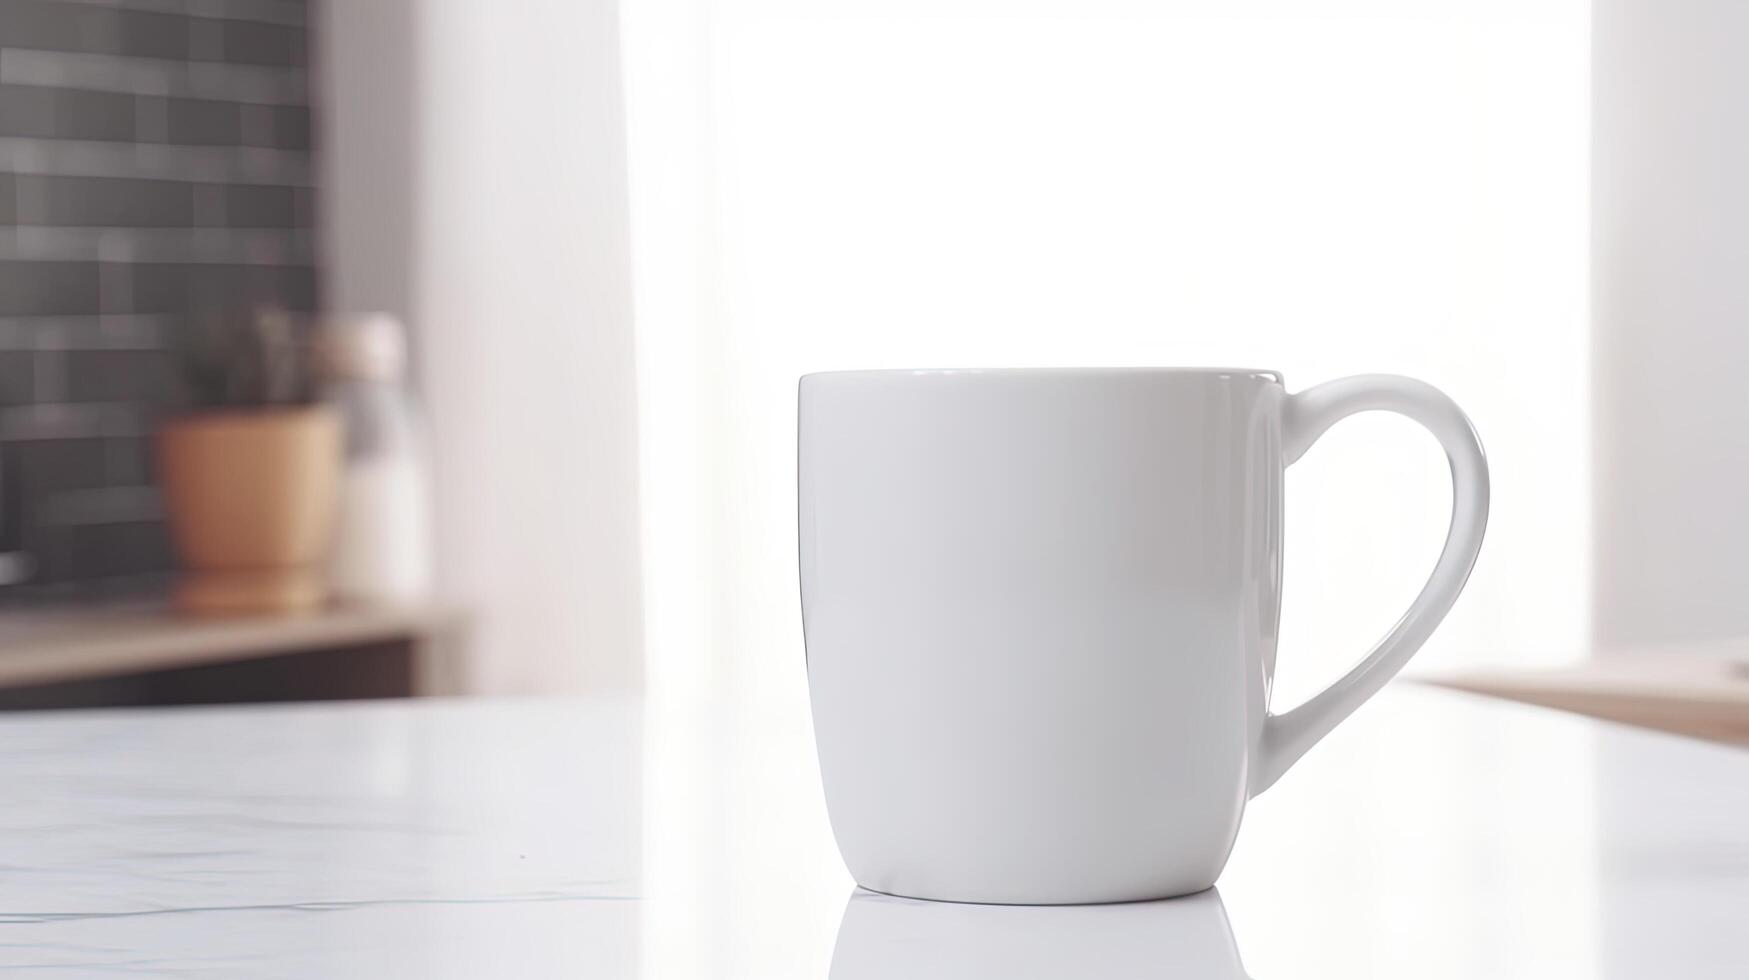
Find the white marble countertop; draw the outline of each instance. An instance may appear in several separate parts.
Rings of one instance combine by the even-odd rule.
[[[780,978],[1331,977],[1742,978],[1749,968],[1749,752],[1441,692],[1399,687],[1364,709],[1253,807],[1218,890],[1175,902],[1074,909],[1012,909],[903,902],[854,892],[830,844],[799,691],[695,705],[662,701],[403,702],[38,714],[0,717],[0,967],[24,976]]]

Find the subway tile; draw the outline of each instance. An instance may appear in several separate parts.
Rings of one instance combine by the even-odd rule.
[[[237,20],[223,21],[223,60],[232,63],[278,66],[301,66],[305,61],[305,33],[304,28]]]
[[[236,145],[241,142],[240,105],[232,102],[177,98],[168,100],[167,125],[167,142],[188,145]]]
[[[238,141],[244,146],[290,150],[307,151],[311,145],[311,121],[310,110],[303,106],[245,104],[241,108],[241,123]]]
[[[308,104],[308,79],[304,68],[204,62],[184,62],[164,59],[8,48],[0,64],[0,83],[105,91],[134,95],[150,95],[260,103],[299,105]]]
[[[30,85],[0,84],[0,137],[154,143],[194,146],[247,146],[306,151],[311,147],[311,112],[307,106],[254,104],[233,101],[100,91]],[[260,119],[246,134],[242,121],[243,114],[253,110]]]
[[[318,309],[319,297],[316,270],[309,267],[287,266],[279,269],[278,274],[284,303],[287,309],[296,312],[314,312]]]
[[[84,176],[163,179],[310,186],[313,177],[310,153],[242,147],[123,143],[0,137],[0,170],[56,176]]]
[[[169,315],[122,315],[109,315],[0,317],[0,350],[153,350],[168,347],[176,329],[176,318]]]
[[[70,563],[66,541],[67,528],[48,524],[27,508],[23,514],[22,550],[30,556],[33,565],[27,584],[8,590],[11,595],[24,595],[49,601],[87,594],[84,584],[68,584]]]
[[[116,438],[103,440],[105,485],[125,486],[150,484],[154,482],[156,469],[153,442],[149,436]]]
[[[196,5],[194,19],[175,9],[152,11],[131,5],[70,4],[40,0],[6,0],[0,6],[0,36],[8,47],[89,54],[117,54],[131,58],[204,59],[247,65],[303,66],[308,43],[301,16],[286,16],[292,4],[269,10],[255,4],[254,14],[277,14],[254,18],[233,18],[230,11],[240,4]]]
[[[130,523],[161,521],[164,515],[161,495],[156,487],[149,484],[127,484],[113,483],[102,486],[64,491],[49,497],[41,509],[40,517],[43,522],[66,525]]]
[[[262,227],[156,227],[54,226],[32,224],[13,227],[11,235],[0,235],[0,261],[99,261],[107,272],[111,266],[129,263],[223,265],[303,266],[314,260],[315,238],[309,229]],[[110,302],[110,282],[105,278],[99,279],[103,313],[127,313],[130,308]]]
[[[188,14],[189,0],[60,0],[64,2],[91,3],[96,5],[171,14]]]
[[[191,60],[204,61],[219,61],[224,59],[224,23],[220,20],[203,17],[195,17],[188,22],[190,31],[188,56]]]
[[[129,309],[109,311],[142,314],[173,314],[187,312],[190,308],[190,267],[172,263],[135,263],[130,266],[131,290]]]
[[[175,394],[174,362],[170,352],[149,350],[73,351],[67,354],[67,398],[75,402],[131,401],[160,406],[167,404]]]
[[[66,529],[70,536],[71,578],[96,579],[144,574],[173,568],[173,557],[166,527],[161,521],[137,522],[123,523],[96,523],[73,525]]]
[[[15,405],[27,403],[34,399],[34,378],[37,353],[27,350],[0,351],[0,405]]]
[[[0,84],[0,136],[99,141],[128,141],[135,138],[135,114],[134,97],[128,94],[30,85]]]
[[[186,267],[189,309],[195,311],[235,311],[239,313],[264,306],[277,305],[298,312],[314,311],[316,298],[314,269],[294,266],[210,264]]]
[[[193,205],[194,209],[193,222],[196,227],[223,227],[226,222],[226,208],[227,186],[222,184],[206,183],[193,184]]]
[[[0,84],[0,135],[45,138],[54,137],[56,125],[59,119],[55,104],[57,90],[43,87]],[[104,93],[103,97],[120,103],[129,101],[128,97]],[[130,116],[126,122],[131,136],[132,121]]]
[[[198,99],[169,99],[166,142],[189,145],[236,145],[293,150],[309,150],[311,143],[311,111],[305,106],[273,105]]]
[[[307,40],[302,24],[204,16],[191,18],[173,10],[158,11],[76,2],[51,2],[47,0],[7,0],[0,4],[0,37],[8,48],[174,60],[196,59],[265,66],[296,66],[305,63]],[[210,35],[210,42],[202,45],[203,31]]]
[[[193,192],[190,184],[170,181],[25,175],[17,178],[19,195],[34,201],[29,218],[19,223],[64,227],[187,227],[193,221]]]
[[[293,201],[293,226],[299,228],[311,228],[315,226],[317,209],[316,196],[312,189],[301,187],[292,187]]]
[[[290,150],[309,150],[312,145],[312,136],[311,109],[305,106],[273,106],[274,117],[272,133],[273,147]]]
[[[245,104],[240,107],[240,144],[253,147],[272,147],[275,136],[273,106],[253,104]]]
[[[148,143],[169,143],[169,100],[163,96],[153,95],[142,95],[135,98],[135,112],[134,139],[139,142]]]
[[[285,228],[299,227],[297,189],[281,186],[253,185],[228,185],[223,188],[224,196],[224,225],[241,228],[254,227]]]
[[[173,59],[177,60],[189,58],[190,29],[187,17],[134,10],[119,11],[119,40],[113,51],[103,52],[133,57]]]
[[[147,4],[182,3],[186,13],[196,16],[299,26],[307,23],[307,3],[303,0],[127,0],[131,3]]]
[[[38,402],[56,402],[65,400],[66,354],[59,350],[39,348],[36,352],[32,364],[32,400]]]
[[[107,261],[99,264],[99,313],[104,314],[124,314],[134,312],[136,306],[134,286],[134,263],[121,261]]]
[[[81,3],[101,7],[174,14],[186,14],[189,0],[56,0],[63,3]]]
[[[0,5],[0,37],[8,47],[76,53],[118,55],[149,58],[182,59],[187,57],[188,23],[183,16],[146,11],[121,9],[81,3],[49,2],[42,0],[8,0]]]
[[[20,316],[95,313],[99,311],[98,268],[95,262],[56,262],[0,261],[0,316]]]
[[[303,266],[251,265],[213,263],[196,265],[169,263],[139,263],[132,265],[134,313],[217,312],[244,311],[266,305],[279,305],[297,312],[314,311],[317,297],[315,269]]]
[[[0,6],[0,37],[7,47],[58,51],[114,53],[119,39],[120,11],[93,6],[45,2],[41,0],[5,0]]]
[[[13,444],[12,458],[19,471],[21,492],[26,499],[41,500],[52,495],[72,490],[102,486],[107,482],[108,468],[102,439],[67,438],[19,442]]]
[[[0,405],[0,441],[29,441],[63,439],[121,438],[141,435],[150,430],[151,417],[140,405],[125,403],[37,403],[15,406]]]

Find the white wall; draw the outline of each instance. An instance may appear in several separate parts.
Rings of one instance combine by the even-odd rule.
[[[626,4],[647,499],[653,528],[677,547],[651,551],[651,669],[673,651],[676,681],[785,675],[800,654],[794,576],[794,378],[803,371],[851,367],[1232,363],[1282,369],[1293,389],[1347,373],[1390,370],[1442,386],[1471,413],[1495,468],[1495,497],[1488,542],[1465,595],[1415,666],[1555,663],[1581,655],[1588,625],[1589,331],[1586,319],[1587,4],[1582,0],[1515,2],[1288,0],[1034,0],[633,0]],[[1307,695],[1346,668],[1400,615],[1424,580],[1446,531],[1450,480],[1432,440],[1401,419],[1365,417],[1340,425],[1289,476],[1282,697]],[[711,636],[658,637],[671,623],[710,621]]]
[[[478,615],[476,690],[495,694],[634,685],[640,676],[637,474],[623,129],[615,9],[609,0],[458,3],[441,0],[333,1],[322,16],[325,238],[332,306],[403,312],[412,327],[420,383],[435,431],[439,590]]]
[[[1718,641],[1749,634],[1749,264],[1749,5],[1736,0],[1596,0],[1594,10],[1594,185],[1595,639],[1602,649],[1692,641]]]
[[[1594,626],[1599,651],[1668,646],[1741,654],[1749,627],[1749,339],[1749,26],[1749,5],[1737,0],[1594,0],[1593,302],[1594,312],[1595,523]],[[1654,931],[1693,963],[1724,962],[1741,948],[1720,922],[1671,917],[1656,882],[1614,894],[1601,910],[1601,935],[1616,939],[1607,951],[1624,976],[1676,975],[1681,965],[1649,961],[1625,938]],[[1608,836],[1652,840],[1705,840],[1700,820],[1714,801],[1680,798],[1673,787],[1646,784],[1655,766],[1632,763],[1625,754],[1653,748],[1623,742],[1597,773],[1601,820],[1614,825]],[[1653,828],[1638,800],[1664,800]]]

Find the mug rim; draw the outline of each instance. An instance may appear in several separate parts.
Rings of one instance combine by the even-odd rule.
[[[799,380],[805,382],[814,379],[849,379],[859,377],[877,378],[882,377],[946,378],[987,376],[1014,377],[1120,376],[1133,375],[1188,376],[1254,380],[1285,385],[1283,372],[1271,369],[1205,366],[1117,366],[1106,367],[909,368],[832,370],[804,373]]]

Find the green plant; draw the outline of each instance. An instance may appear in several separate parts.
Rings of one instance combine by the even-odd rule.
[[[314,400],[312,360],[307,340],[295,317],[279,307],[259,307],[244,316],[207,316],[190,321],[184,334],[180,354],[183,400],[187,409],[243,409],[306,405]]]

